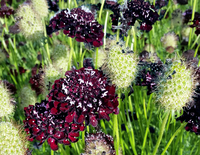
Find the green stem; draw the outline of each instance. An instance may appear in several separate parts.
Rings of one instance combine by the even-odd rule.
[[[51,151],[51,155],[54,155],[54,151],[52,149]]]
[[[155,103],[154,105],[153,103],[150,113],[149,120],[148,120],[145,134],[143,142],[142,153],[141,153],[142,155],[145,148],[147,136],[149,131],[149,127],[152,116],[153,111]],[[150,99],[152,99],[151,97]]]
[[[102,2],[99,14],[99,22],[101,22],[101,20],[102,12],[105,1],[106,0],[102,0]]]
[[[163,134],[165,129],[165,126],[169,116],[170,112],[171,111],[168,111],[162,123],[162,124],[159,136],[155,147],[152,155],[156,155],[158,148],[162,139]]]
[[[108,15],[109,15],[107,10],[106,15],[106,17],[104,27],[104,43],[103,46],[105,50],[106,40],[106,33],[107,27]]]
[[[188,122],[186,122],[182,123],[182,124],[173,135],[166,146],[161,155],[165,155],[164,154],[167,150],[173,140],[178,133],[184,128],[187,123]]]
[[[193,4],[193,8],[192,11],[193,9],[191,21],[195,20],[194,19],[195,13],[196,4],[197,0],[194,0]],[[189,37],[188,47],[190,47],[191,42],[193,35],[193,34],[192,32],[191,34],[192,30],[191,28]]]

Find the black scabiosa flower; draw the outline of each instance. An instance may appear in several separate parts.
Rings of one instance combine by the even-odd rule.
[[[42,85],[44,77],[44,73],[41,69],[39,72],[39,73],[34,75],[30,78],[29,83],[31,84],[31,88],[36,91],[37,97],[40,93],[41,95],[43,91],[43,85]]]
[[[116,152],[114,148],[114,142],[112,136],[108,135],[106,135],[106,134],[102,132],[98,132],[94,134],[87,134],[85,138],[85,145],[86,143],[85,153],[80,154],[83,155],[87,155],[91,154],[96,155],[102,154],[100,155],[115,155],[116,153]]]
[[[59,13],[54,16],[50,21],[49,27],[48,25],[47,28],[47,34],[49,35],[62,29],[65,35],[66,35],[72,38],[76,37],[76,41],[80,42],[89,43],[96,47],[102,46],[103,44],[103,38],[104,34],[102,30],[103,28],[95,19],[95,17],[90,10],[85,8],[86,7],[82,7],[80,8],[75,8],[71,10],[67,9],[63,10]]]
[[[47,141],[50,146],[52,150],[58,150],[58,143],[60,143],[66,145],[70,145],[71,142],[76,142],[78,141],[79,131],[83,131],[84,129],[84,124],[77,124],[72,121],[70,123],[65,120],[66,114],[67,113],[61,113],[58,115],[52,115],[50,111],[47,110],[46,106],[48,102],[48,101],[44,100],[40,103],[36,103],[35,106],[31,105],[28,105],[30,106],[24,108],[26,119],[23,121],[24,123],[25,130],[27,134],[30,134],[29,141],[33,141],[35,139],[41,142],[38,144],[41,145],[47,140]]]
[[[156,60],[157,57],[157,59],[159,58],[155,55],[146,51],[143,51],[140,55],[140,62],[138,63],[139,69],[138,74],[136,78],[136,85],[143,86],[147,86],[148,94],[151,94],[154,89],[155,89],[157,84],[158,78],[164,74],[165,66],[160,60]]]
[[[196,28],[195,34],[198,35],[200,34],[200,13],[196,12],[195,13],[194,18],[192,22],[193,22],[193,24],[189,26],[192,28]],[[186,24],[191,21],[192,15],[192,10],[190,9],[188,10],[186,10],[183,14],[184,19],[184,23],[186,23]]]
[[[200,93],[199,95],[200,91],[200,86],[198,86],[196,90],[196,93],[194,97],[193,95],[193,103],[188,106],[183,108],[183,115],[176,119],[179,120],[182,122],[184,121],[188,123],[187,124],[185,127],[186,131],[190,131],[196,133],[194,134],[200,135]]]
[[[59,0],[47,0],[50,12],[51,11],[57,12],[59,9],[58,4]]]
[[[3,0],[1,1],[0,14],[0,18],[2,18],[7,17],[7,19],[10,15],[14,14],[14,10],[11,8],[7,6],[6,5],[5,0]]]
[[[48,102],[47,107],[50,111],[51,114],[56,116],[62,113],[66,113],[65,121],[69,123],[74,121],[79,124],[81,124],[85,121],[86,125],[90,124],[95,127],[98,125],[98,120],[103,119],[110,120],[109,113],[119,114],[117,97],[115,94],[115,86],[110,84],[106,77],[104,75],[102,71],[96,70],[89,67],[87,68],[82,68],[78,70],[74,69],[65,73],[66,78],[61,78],[55,81],[50,92],[48,96]]]
[[[121,25],[119,26],[114,26],[114,28],[119,29],[124,33],[126,34],[128,29],[131,27],[129,26],[134,26],[136,19],[140,24],[140,29],[148,32],[149,31],[152,29],[152,25],[158,20],[159,16],[155,9],[155,7],[148,2],[146,2],[142,0],[133,0],[129,2],[128,3],[121,6],[120,7],[120,12],[122,12],[120,19]]]

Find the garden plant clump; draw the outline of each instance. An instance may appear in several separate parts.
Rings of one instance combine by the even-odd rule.
[[[0,5],[0,155],[116,155],[200,155],[200,56],[200,0],[79,0],[1,0]]]

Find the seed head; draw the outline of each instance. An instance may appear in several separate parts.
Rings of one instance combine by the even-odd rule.
[[[64,45],[56,45],[54,49],[53,50],[52,56],[51,57],[53,62],[53,66],[58,70],[62,70],[63,74],[64,76],[64,74],[68,69],[69,60],[70,52],[69,54],[70,49]]]
[[[43,37],[43,33],[44,33],[42,22],[40,18],[38,17],[37,13],[35,13],[32,9],[30,5],[26,4],[21,4],[16,12],[15,16],[17,21],[17,25],[18,25],[20,30],[25,37],[26,38],[30,40],[36,41],[37,40]]]
[[[107,61],[107,70],[109,71],[109,75],[112,82],[114,84],[119,88],[127,88],[134,80],[136,75],[137,69],[138,59],[135,53],[133,53],[133,51],[129,49],[127,49],[119,44],[112,46],[109,50]]]
[[[31,0],[31,6],[36,13],[42,18],[45,17],[47,17],[48,13],[48,5],[46,0]]]
[[[194,79],[192,76],[192,71],[191,69],[187,67],[186,63],[179,60],[172,63],[169,68],[168,71],[166,71],[164,75],[160,80],[156,89],[156,96],[157,102],[159,102],[165,109],[170,110],[178,111],[182,109],[182,108],[186,106],[186,102],[187,104],[191,99],[192,94],[194,86]]]
[[[14,106],[15,105],[11,104],[11,99],[10,95],[11,95],[9,91],[6,87],[2,81],[0,84],[0,117],[7,116],[13,113],[14,111]]]
[[[166,49],[168,53],[173,53],[175,48],[177,47],[177,44],[178,38],[175,34],[175,33],[172,32],[172,33],[169,32],[165,34],[161,39],[162,44],[165,49]]]
[[[0,122],[0,154],[3,155],[26,155],[27,147],[26,149],[27,145],[26,139],[22,132],[20,128],[15,126],[11,123],[9,122]]]
[[[108,135],[104,134],[106,133],[100,132],[98,132],[94,134],[87,134],[85,138],[85,145],[86,143],[85,153],[80,154],[83,155],[87,155],[91,154],[96,155],[115,155],[116,153],[115,149],[114,148],[114,144],[112,136]]]
[[[23,87],[19,90],[18,95],[21,100],[21,104],[20,105],[21,109],[24,109],[24,107],[28,107],[30,105],[35,105],[35,104],[37,101],[36,95],[35,91],[31,89],[31,87],[27,85],[28,86],[26,86]]]

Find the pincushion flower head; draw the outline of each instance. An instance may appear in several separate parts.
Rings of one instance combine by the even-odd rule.
[[[15,16],[17,23],[16,23],[19,27],[20,31],[27,39],[35,41],[36,40],[41,39],[44,35],[43,36],[44,31],[41,19],[40,18],[32,9],[31,6],[26,3],[22,4],[21,4],[16,12]]]
[[[116,155],[116,152],[114,148],[114,144],[113,137],[102,132],[96,132],[98,133],[91,134],[87,134],[85,138],[85,142],[86,146],[85,149],[85,153],[80,154],[82,155],[87,155],[91,154],[96,155]]]
[[[156,89],[156,98],[157,102],[161,104],[166,110],[175,111],[180,111],[190,101],[192,96],[195,83],[195,78],[193,75],[193,70],[184,62],[180,60],[177,60],[172,63],[167,71],[165,72],[163,77],[158,81],[158,85]]]
[[[137,68],[138,60],[137,56],[133,51],[129,49],[124,47],[125,46],[119,45],[122,43],[118,43],[117,45],[112,46],[109,50],[107,61],[107,66],[105,69],[106,72],[110,72],[108,74],[113,84],[115,84],[118,88],[123,89],[129,87],[135,79],[136,74],[137,72]]]
[[[9,91],[6,87],[3,82],[0,82],[0,117],[2,117],[10,115],[14,112],[14,105],[10,102],[12,101],[10,92]]]
[[[58,143],[59,143],[66,145],[70,145],[72,141],[73,142],[77,142],[78,141],[79,131],[83,131],[85,128],[83,123],[78,124],[74,123],[74,121],[70,122],[70,123],[66,121],[65,117],[67,117],[67,114],[62,112],[60,114],[56,115],[52,115],[50,111],[46,109],[48,101],[44,100],[40,103],[36,103],[35,106],[31,105],[28,105],[30,106],[24,108],[26,119],[23,121],[24,123],[25,130],[27,134],[30,134],[29,141],[33,141],[35,139],[41,142],[38,144],[41,145],[47,140],[47,141],[50,146],[52,150],[58,150]]]
[[[72,38],[76,37],[76,41],[81,42],[92,44],[94,47],[98,47],[103,45],[103,41],[102,41],[104,34],[102,30],[103,28],[103,26],[98,23],[95,19],[95,17],[92,12],[84,7],[80,7],[82,8],[75,8],[71,10],[67,9],[63,10],[59,13],[56,14],[50,21],[49,27],[48,25],[47,28],[47,34],[49,35],[60,30],[63,30],[63,33],[68,36]]]
[[[26,155],[27,148],[26,148],[28,145],[26,138],[21,129],[20,126],[17,126],[10,122],[0,122],[0,154],[3,155]]]
[[[96,70],[90,67],[82,68],[78,70],[74,69],[65,73],[66,78],[61,78],[55,81],[50,92],[48,96],[48,102],[47,107],[50,111],[51,114],[56,116],[62,113],[68,114],[65,118],[66,122],[70,123],[74,121],[78,124],[82,124],[85,120],[86,125],[90,124],[95,127],[98,125],[98,120],[103,119],[110,120],[109,113],[119,114],[117,95],[115,95],[115,86],[110,84],[106,77],[104,75],[102,71]]]

